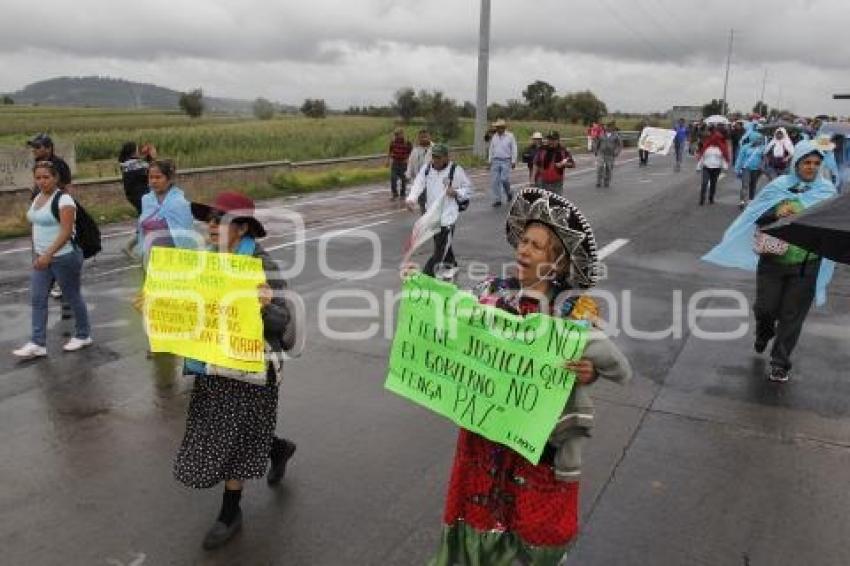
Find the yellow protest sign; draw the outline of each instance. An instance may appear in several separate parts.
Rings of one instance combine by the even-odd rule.
[[[251,372],[262,372],[265,367],[263,329],[257,286],[265,282],[265,275],[260,258],[242,255],[159,247],[154,247],[151,252],[144,285],[145,325],[152,352],[167,352],[224,367]]]

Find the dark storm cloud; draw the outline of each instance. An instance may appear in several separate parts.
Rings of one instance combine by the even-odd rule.
[[[0,90],[14,90],[33,80],[61,74],[103,74],[176,86],[202,84],[210,91],[250,97],[259,92],[287,99],[323,95],[340,103],[384,102],[399,85],[444,89],[460,100],[473,98],[479,0],[293,0],[257,1],[147,0],[144,4],[98,0],[40,0],[36,3],[4,2],[0,24]],[[718,97],[730,28],[736,29],[730,99],[740,98],[741,107],[751,106],[765,69],[771,73],[768,88],[779,102],[792,101],[819,109],[833,88],[842,89],[850,52],[843,39],[849,18],[842,0],[640,0],[492,0],[491,93],[495,98],[518,97],[526,83],[541,77],[560,88],[590,88],[601,91],[615,107],[655,109],[669,103]]]
[[[97,0],[72,2],[43,0],[36,4],[17,3],[4,9],[0,51],[9,52],[36,43],[44,49],[90,57],[109,57],[134,60],[178,56],[256,62],[283,60],[333,64],[341,61],[340,43],[352,49],[370,49],[382,42],[428,46],[440,45],[462,53],[476,49],[478,2],[449,0],[414,2],[376,0],[351,2],[321,0],[273,2],[165,2],[158,0],[140,6]],[[770,0],[690,2],[675,0],[644,0],[640,2],[618,2],[614,0],[542,1],[535,2],[494,0],[493,5],[493,51],[539,47],[562,54],[581,53],[628,61],[641,60],[682,64],[724,59],[729,28],[737,28],[735,59],[741,63],[803,61],[822,67],[843,68],[850,54],[840,41],[847,23],[846,9],[840,0]]]

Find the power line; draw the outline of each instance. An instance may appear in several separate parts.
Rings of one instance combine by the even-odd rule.
[[[684,51],[688,50],[687,42],[682,40],[678,33],[675,23],[668,19],[669,25],[666,25],[655,18],[655,13],[662,14],[668,18],[668,11],[654,0],[650,0],[657,9],[655,11],[651,10],[647,10],[644,6],[639,3],[633,3],[632,5],[637,7],[645,18],[652,22],[656,26],[662,30],[676,45],[676,47]]]
[[[607,0],[598,0],[598,3],[605,7],[611,17],[616,20],[623,28],[630,33],[650,50],[662,59],[666,58],[665,54],[660,51],[644,36],[629,24],[627,20],[624,20],[620,13],[609,4],[608,4]]]

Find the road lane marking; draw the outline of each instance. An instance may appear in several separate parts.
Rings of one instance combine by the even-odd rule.
[[[617,251],[629,243],[628,239],[619,238],[611,242],[598,251],[598,258],[600,261],[603,260]]]
[[[295,241],[264,248],[267,251],[273,251],[321,239],[323,237],[334,237],[368,227],[385,224],[390,222],[390,220],[382,220],[336,231],[328,232],[313,237],[300,239]]]

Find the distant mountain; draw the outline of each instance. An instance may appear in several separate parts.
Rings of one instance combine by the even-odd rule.
[[[9,95],[17,104],[34,104],[50,106],[177,109],[181,92],[151,84],[133,82],[121,79],[105,77],[60,77],[33,83]],[[206,111],[251,114],[253,101],[211,97],[205,94],[204,99]],[[282,106],[281,110],[286,112],[289,107]]]

